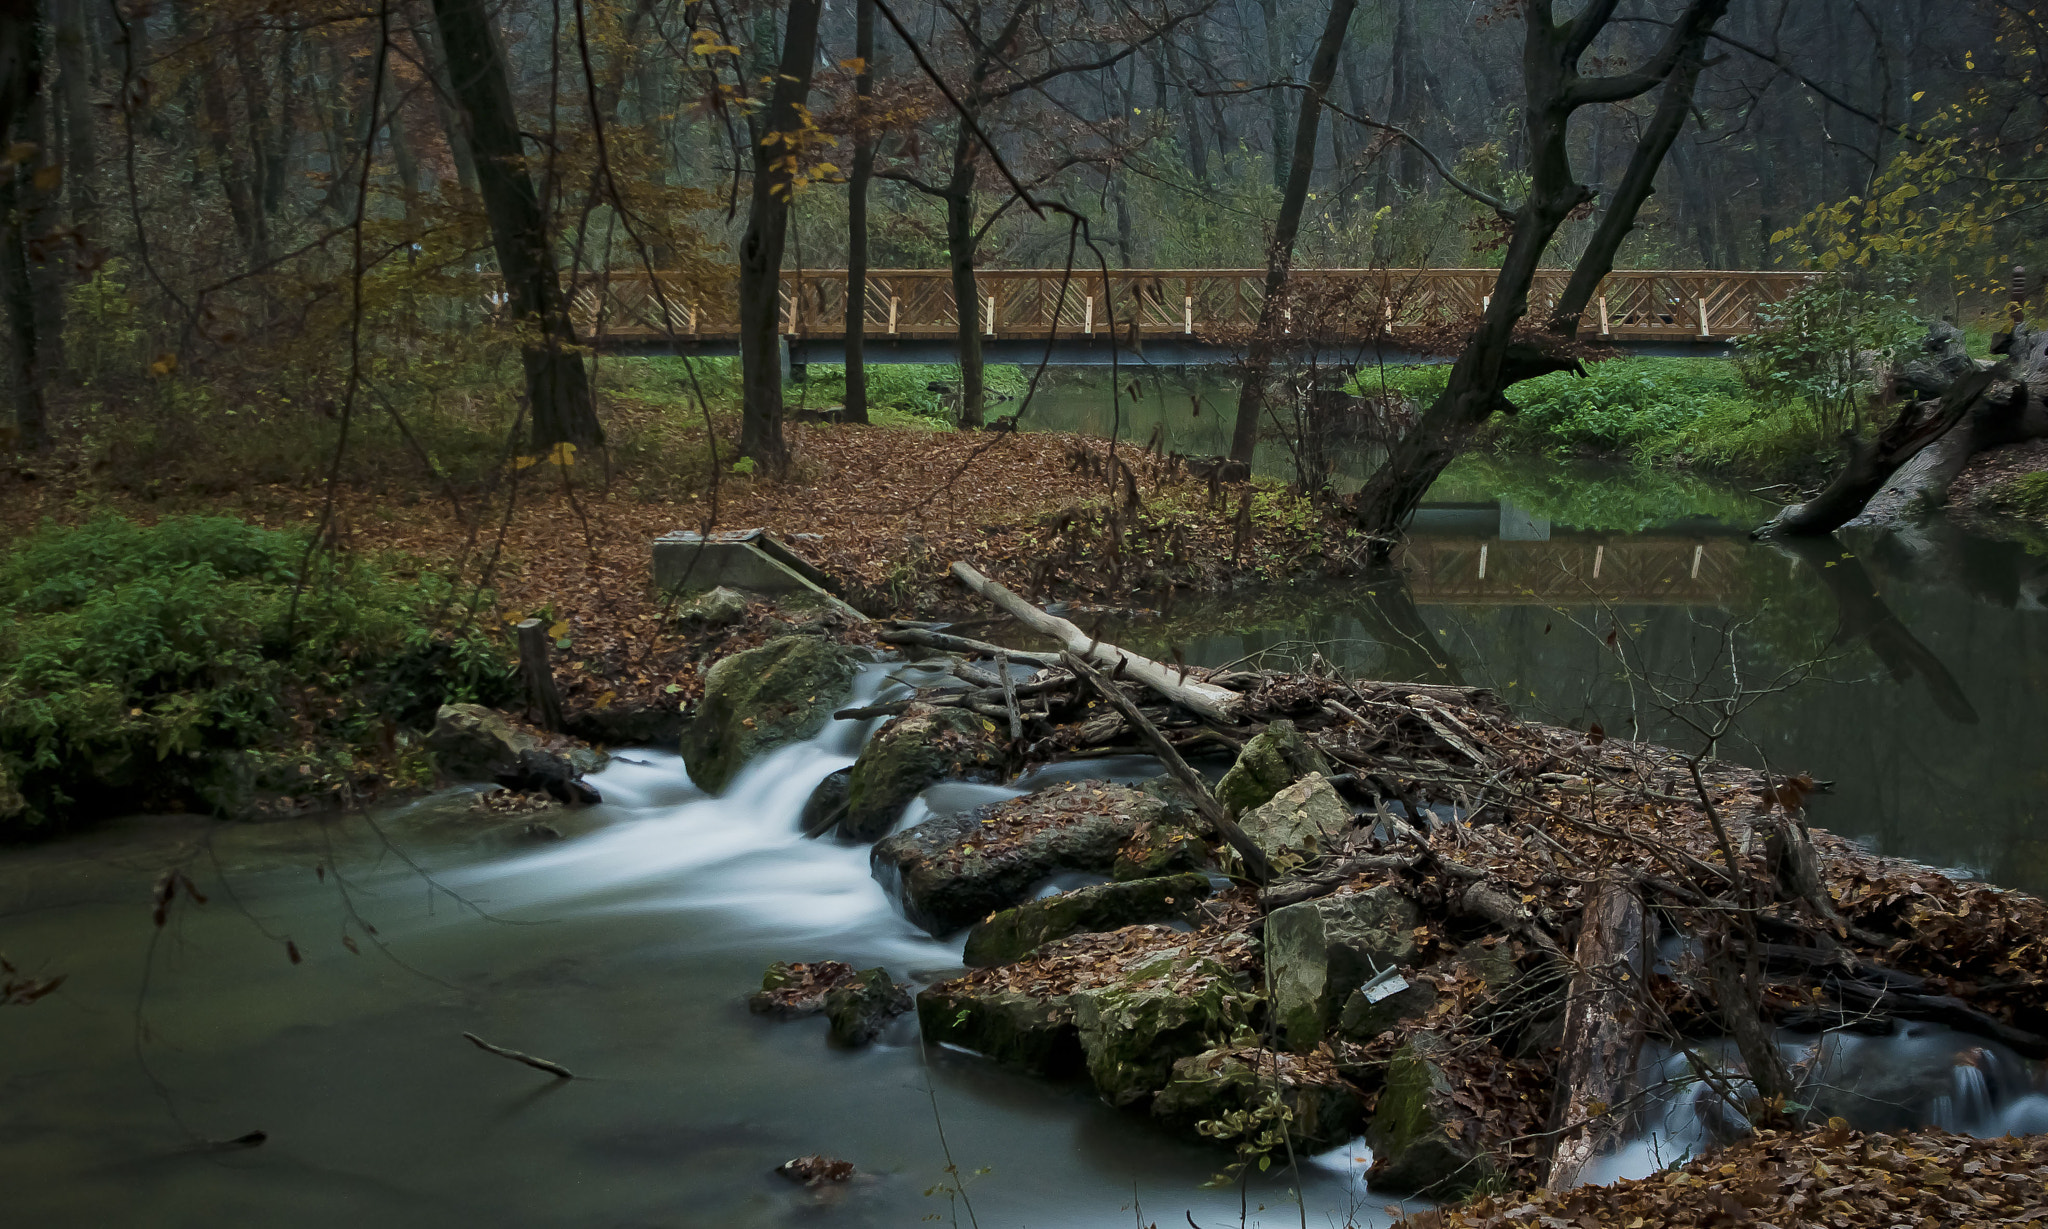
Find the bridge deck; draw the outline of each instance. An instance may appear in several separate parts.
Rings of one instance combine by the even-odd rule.
[[[983,337],[999,341],[1045,340],[1174,339],[1217,345],[1241,343],[1256,329],[1264,299],[1264,270],[1183,270],[1065,271],[1055,270],[978,270],[974,321]],[[1491,269],[1339,270],[1296,270],[1281,321],[1284,334],[1306,341],[1342,342],[1425,332],[1480,313],[1498,275]],[[1582,335],[1624,342],[1714,342],[1755,331],[1759,312],[1815,280],[1816,274],[1772,271],[1625,271],[1610,273],[1589,309]],[[660,274],[660,291],[645,273],[610,272],[582,282],[572,308],[580,331],[598,348],[646,349],[675,344],[729,343],[737,338],[736,295],[728,291],[709,296]],[[864,314],[867,335],[904,341],[953,339],[960,321],[950,274],[944,270],[873,270],[869,275]],[[848,315],[846,272],[817,270],[783,276],[781,330],[793,339],[843,339]],[[1547,305],[1565,290],[1569,270],[1540,272],[1531,291],[1532,304]]]

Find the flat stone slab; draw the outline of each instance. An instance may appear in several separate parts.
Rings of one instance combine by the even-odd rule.
[[[832,579],[761,528],[716,532],[707,537],[695,531],[681,530],[659,536],[652,545],[652,574],[657,589],[663,593],[695,594],[723,587],[769,596],[809,594],[864,622],[866,618],[838,599]]]

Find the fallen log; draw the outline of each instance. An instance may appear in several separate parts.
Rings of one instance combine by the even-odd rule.
[[[1844,528],[1894,528],[1917,519],[1922,511],[1945,504],[1951,486],[1977,453],[2048,433],[2048,409],[2029,389],[2048,380],[2048,332],[2036,332],[2023,323],[1996,348],[2008,356],[2000,371],[2018,382],[2013,388],[1981,399],[1953,427],[1897,469]]]
[[[1902,466],[1931,444],[1957,427],[1989,394],[1994,383],[2011,375],[2002,367],[1967,374],[1953,384],[1930,414],[1910,403],[1873,439],[1852,439],[1845,464],[1826,488],[1812,500],[1786,507],[1773,520],[1753,531],[1752,535],[1828,535],[1854,519]]]
[[[1216,836],[1229,844],[1243,860],[1248,878],[1263,886],[1273,878],[1266,854],[1239,825],[1229,818],[1201,775],[1191,768],[1161,732],[1119,688],[1075,653],[1066,654],[1066,665],[1110,703],[1157,754],[1172,776],[1193,796],[1197,810]]]
[[[1226,722],[1235,722],[1242,699],[1237,692],[1191,679],[1183,672],[1090,637],[1072,622],[1046,613],[962,561],[952,564],[952,574],[973,591],[1034,631],[1059,643],[1065,652],[1078,659],[1136,681],[1203,716]]]
[[[1644,995],[1655,926],[1644,902],[1627,878],[1611,873],[1602,876],[1587,907],[1573,957],[1574,970],[1569,984],[1556,1099],[1556,1140],[1545,1186],[1555,1192],[1575,1187],[1586,1164],[1611,1147],[1627,1127],[1625,1108],[1634,1092],[1637,1057],[1647,1028]]]
[[[885,630],[877,633],[877,639],[890,644],[907,644],[992,658],[1002,652],[1012,660],[1043,668],[1058,665],[1059,654],[1045,654],[995,645],[987,642],[925,629],[907,628],[899,630]]]

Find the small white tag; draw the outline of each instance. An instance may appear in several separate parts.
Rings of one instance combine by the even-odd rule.
[[[1409,983],[1396,972],[1366,988],[1363,992],[1367,1002],[1375,1004],[1409,987]]]

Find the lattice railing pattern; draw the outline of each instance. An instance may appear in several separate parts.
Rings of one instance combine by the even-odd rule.
[[[999,338],[1107,336],[1113,326],[1120,336],[1188,336],[1215,341],[1244,337],[1257,327],[1264,302],[1265,270],[1140,270],[1126,271],[980,270],[970,314],[977,333]],[[1296,270],[1279,323],[1285,333],[1348,340],[1454,323],[1478,315],[1489,301],[1497,272],[1487,269],[1421,269],[1413,270]],[[1758,311],[1787,297],[1820,275],[1771,271],[1625,271],[1610,273],[1587,311],[1580,336],[1625,339],[1728,338],[1756,330]],[[727,293],[702,301],[663,281],[661,293],[644,273],[619,273],[584,279],[572,300],[572,313],[584,334],[626,340],[678,337],[730,338],[737,330],[735,294]],[[960,319],[952,277],[947,270],[878,270],[870,271],[864,313],[869,335],[934,338],[954,336]],[[791,335],[843,336],[847,310],[845,272],[826,270],[784,275],[779,327]],[[1540,272],[1531,287],[1529,317],[1540,321],[1566,287],[1569,271]]]

